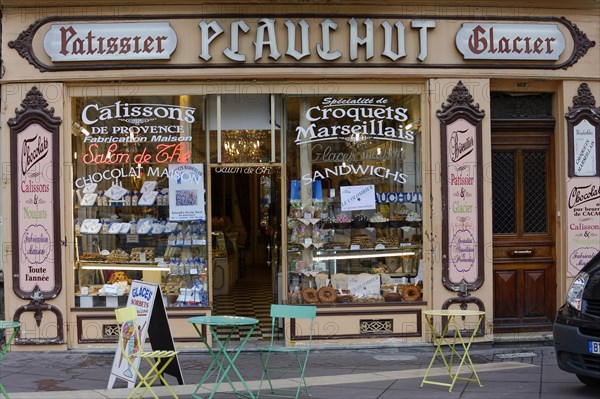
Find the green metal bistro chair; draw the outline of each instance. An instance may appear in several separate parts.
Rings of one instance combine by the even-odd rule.
[[[271,338],[271,342],[269,346],[259,350],[263,371],[258,392],[257,397],[261,396],[263,382],[267,379],[271,393],[263,393],[262,395],[272,397],[294,398],[297,399],[303,389],[308,397],[310,395],[308,387],[305,380],[305,373],[308,359],[311,348],[314,328],[314,324],[316,317],[316,306],[284,305],[280,305],[272,304],[270,314],[272,319]],[[309,321],[309,331],[302,331],[303,335],[308,338],[303,345],[280,346],[275,343],[279,325],[278,318],[291,319],[289,320],[305,319]],[[275,388],[272,383],[272,378],[281,378],[291,373],[294,378],[298,377],[298,383],[297,387],[289,388]],[[293,355],[294,365],[280,363],[282,356],[273,356],[276,354],[282,354]]]
[[[152,385],[158,378],[169,391],[174,398],[178,398],[175,393],[165,379],[163,373],[167,367],[175,358],[178,352],[173,350],[158,350],[144,351],[144,342],[141,342],[140,329],[138,323],[137,308],[134,306],[129,306],[115,310],[116,319],[118,324],[120,333],[119,338],[119,346],[122,356],[127,362],[129,366],[129,371],[133,370],[139,381],[127,398],[141,398],[147,390],[156,399],[160,399],[152,389]],[[135,359],[144,359],[150,367],[148,371],[144,374],[140,373],[139,362]]]
[[[21,323],[16,321],[4,320],[0,320],[0,334],[5,334],[7,330],[12,329],[12,333],[7,335],[1,347],[0,352],[0,364],[4,357],[9,350],[11,345],[12,344],[20,329]],[[3,385],[0,382],[0,391],[3,396],[7,399],[9,399],[9,395]]]

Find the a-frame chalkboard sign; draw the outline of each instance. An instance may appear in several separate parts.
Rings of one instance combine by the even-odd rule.
[[[162,295],[159,285],[136,280],[133,280],[131,286],[130,292],[126,306],[136,306],[138,310],[138,322],[141,327],[140,336],[141,341],[145,342],[148,336],[153,350],[175,350],[174,344]],[[127,382],[130,389],[134,386],[136,379],[136,375],[128,370],[128,366],[127,362],[121,360],[121,352],[117,345],[108,384],[108,389],[112,389],[117,378]],[[180,385],[184,383],[178,356],[166,368],[165,373],[174,376]],[[135,360],[137,368],[141,359],[139,358]]]

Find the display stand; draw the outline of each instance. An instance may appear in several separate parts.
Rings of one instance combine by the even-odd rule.
[[[146,341],[147,334],[149,334],[152,350],[175,350],[174,342],[170,328],[161,290],[159,285],[135,280],[131,283],[131,289],[126,306],[136,306],[138,311],[138,322],[141,327],[140,338],[142,343]],[[112,389],[117,378],[126,381],[128,388],[133,388],[137,375],[128,373],[128,366],[127,362],[121,361],[121,352],[117,346],[108,384],[108,389]],[[171,362],[164,372],[175,377],[180,385],[184,384],[183,376],[181,370],[178,357],[176,356],[175,361]],[[136,358],[136,367],[139,366],[140,358]]]

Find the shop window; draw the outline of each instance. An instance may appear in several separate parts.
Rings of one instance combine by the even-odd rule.
[[[212,163],[244,164],[280,162],[281,128],[281,100],[279,96],[269,94],[253,93],[213,95],[208,97],[208,122],[210,133],[210,159]]]
[[[207,250],[204,164],[206,160],[203,106],[203,97],[182,95],[178,96],[102,97],[81,97],[72,99],[72,121],[73,209],[75,253],[75,305],[81,307],[117,307],[125,305],[132,280],[160,283],[166,306],[208,306],[208,285],[206,277]]]
[[[387,301],[401,302],[421,300],[422,274],[419,267],[422,262],[422,215],[423,205],[421,167],[422,155],[420,95],[380,96],[295,97],[287,99],[287,164],[289,180],[288,191],[288,264],[289,276],[288,301],[292,303],[329,303],[333,302],[372,303]]]

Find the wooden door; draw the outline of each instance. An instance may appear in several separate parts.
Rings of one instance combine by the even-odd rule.
[[[520,123],[515,126],[507,126],[492,129],[493,230],[494,332],[542,331],[551,329],[555,314],[556,280],[554,248],[554,175],[553,130],[543,124],[526,124]]]

